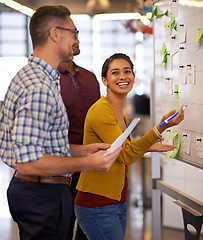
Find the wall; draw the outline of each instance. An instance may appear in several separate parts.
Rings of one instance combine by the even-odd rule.
[[[202,153],[203,145],[203,126],[202,122],[203,112],[203,97],[202,93],[203,85],[202,77],[203,69],[203,43],[202,38],[196,42],[193,41],[200,31],[198,29],[203,27],[203,5],[202,1],[181,1],[158,1],[154,4],[154,8],[156,7],[164,13],[168,10],[168,17],[164,16],[160,18],[154,18],[154,63],[155,72],[153,84],[154,106],[154,120],[157,124],[162,116],[174,108],[180,108],[181,105],[187,104],[184,121],[179,125],[170,129],[163,134],[165,138],[173,133],[176,129],[180,137],[180,148],[179,155],[174,158],[165,159],[165,156],[162,156],[162,179],[167,183],[181,191],[195,198],[200,201],[203,201],[203,189],[201,185],[203,178],[203,157]],[[170,227],[183,228],[181,209],[172,203],[172,199],[163,194],[163,224]],[[175,36],[169,27],[162,27],[171,20],[171,17],[174,17],[177,24]],[[167,61],[161,65],[164,58],[160,53],[164,44],[165,43],[167,51]],[[177,144],[177,137],[176,141],[172,140],[165,140],[165,143],[172,144]]]

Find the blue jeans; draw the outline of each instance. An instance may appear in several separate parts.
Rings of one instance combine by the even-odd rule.
[[[102,207],[98,207],[92,208],[82,207],[75,205],[75,212],[77,220],[84,232],[87,236],[89,240],[123,240],[125,235],[127,219],[127,203],[123,203],[125,204],[118,204],[110,205]]]

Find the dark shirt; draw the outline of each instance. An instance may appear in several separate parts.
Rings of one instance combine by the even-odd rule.
[[[99,84],[96,78],[95,74],[83,68],[78,66],[74,63],[75,72],[74,76],[68,71],[64,68],[59,65],[58,69],[60,73],[60,78],[61,94],[67,113],[69,121],[69,142],[72,144],[83,144],[83,134],[85,117],[87,112],[91,105],[97,101],[100,97]],[[76,85],[74,87],[74,80]]]

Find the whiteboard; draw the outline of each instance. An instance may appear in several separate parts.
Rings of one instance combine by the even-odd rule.
[[[158,123],[162,116],[175,107],[180,108],[181,105],[187,104],[184,121],[177,126],[163,133],[164,139],[170,134],[172,134],[176,129],[181,138],[181,147],[179,152],[179,156],[174,157],[177,159],[198,167],[203,168],[203,36],[196,42],[193,41],[199,33],[198,29],[203,28],[203,0],[182,0],[174,1],[158,1],[154,2],[154,8],[157,7],[158,11],[164,13],[168,10],[168,17],[164,15],[163,17],[158,18],[154,17],[154,70],[154,78],[152,86],[153,94],[153,100],[154,122]],[[170,27],[164,27],[171,19],[171,17],[174,17],[177,24],[175,36]],[[167,50],[167,61],[162,64],[163,58],[160,53],[164,43]]]

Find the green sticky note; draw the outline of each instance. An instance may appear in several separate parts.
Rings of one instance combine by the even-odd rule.
[[[158,19],[159,18],[163,17],[164,15],[168,16],[168,8],[165,13],[161,14],[157,14],[156,18]]]
[[[151,21],[155,15],[156,17],[157,15],[157,5],[156,7],[152,12]]]
[[[174,130],[174,133],[166,138],[166,140],[170,140],[175,137],[178,133],[178,131],[176,130]]]
[[[175,92],[174,90],[175,95],[175,99],[179,99],[179,85],[177,84],[175,84]]]
[[[177,22],[175,20],[172,24],[172,29],[178,30],[177,29]]]
[[[179,151],[179,149],[175,148],[177,149],[175,149],[172,151],[171,152],[170,157],[172,158],[176,157]]]
[[[167,49],[165,43],[163,43],[163,46],[161,52],[160,50],[160,54],[162,57],[164,53],[167,53]]]
[[[164,14],[166,16],[168,16],[168,8]]]
[[[177,134],[175,140],[175,145],[178,150],[180,149],[181,145],[181,138],[180,134]]]
[[[171,19],[168,23],[163,26],[164,27],[168,27],[173,24],[174,20],[175,22],[175,17],[171,17]]]
[[[178,149],[175,149],[171,151],[168,151],[165,157],[167,159],[171,158],[169,157],[174,158],[178,153]]]
[[[203,28],[199,28],[199,30],[198,28],[199,32],[195,39],[194,38],[192,42],[196,42],[200,40],[201,37],[202,39],[203,35]]]
[[[181,143],[181,137],[177,130],[175,130],[173,134],[165,139],[169,140],[175,137],[175,144],[176,148],[174,150],[170,151],[168,151],[165,157],[167,159],[171,157],[172,158],[176,157],[178,154],[180,149]]]
[[[167,159],[169,159],[172,153],[172,151],[168,151],[165,157]]]
[[[167,62],[167,54],[165,54],[163,60],[159,66],[163,65],[162,64]]]
[[[160,50],[160,55],[163,56],[164,56],[162,61],[160,65],[159,65],[160,67],[163,63],[167,63],[167,52],[168,54],[167,49],[165,43],[163,43],[163,46],[161,52]]]
[[[178,105],[176,104],[174,104],[174,108],[177,112],[178,110]]]

